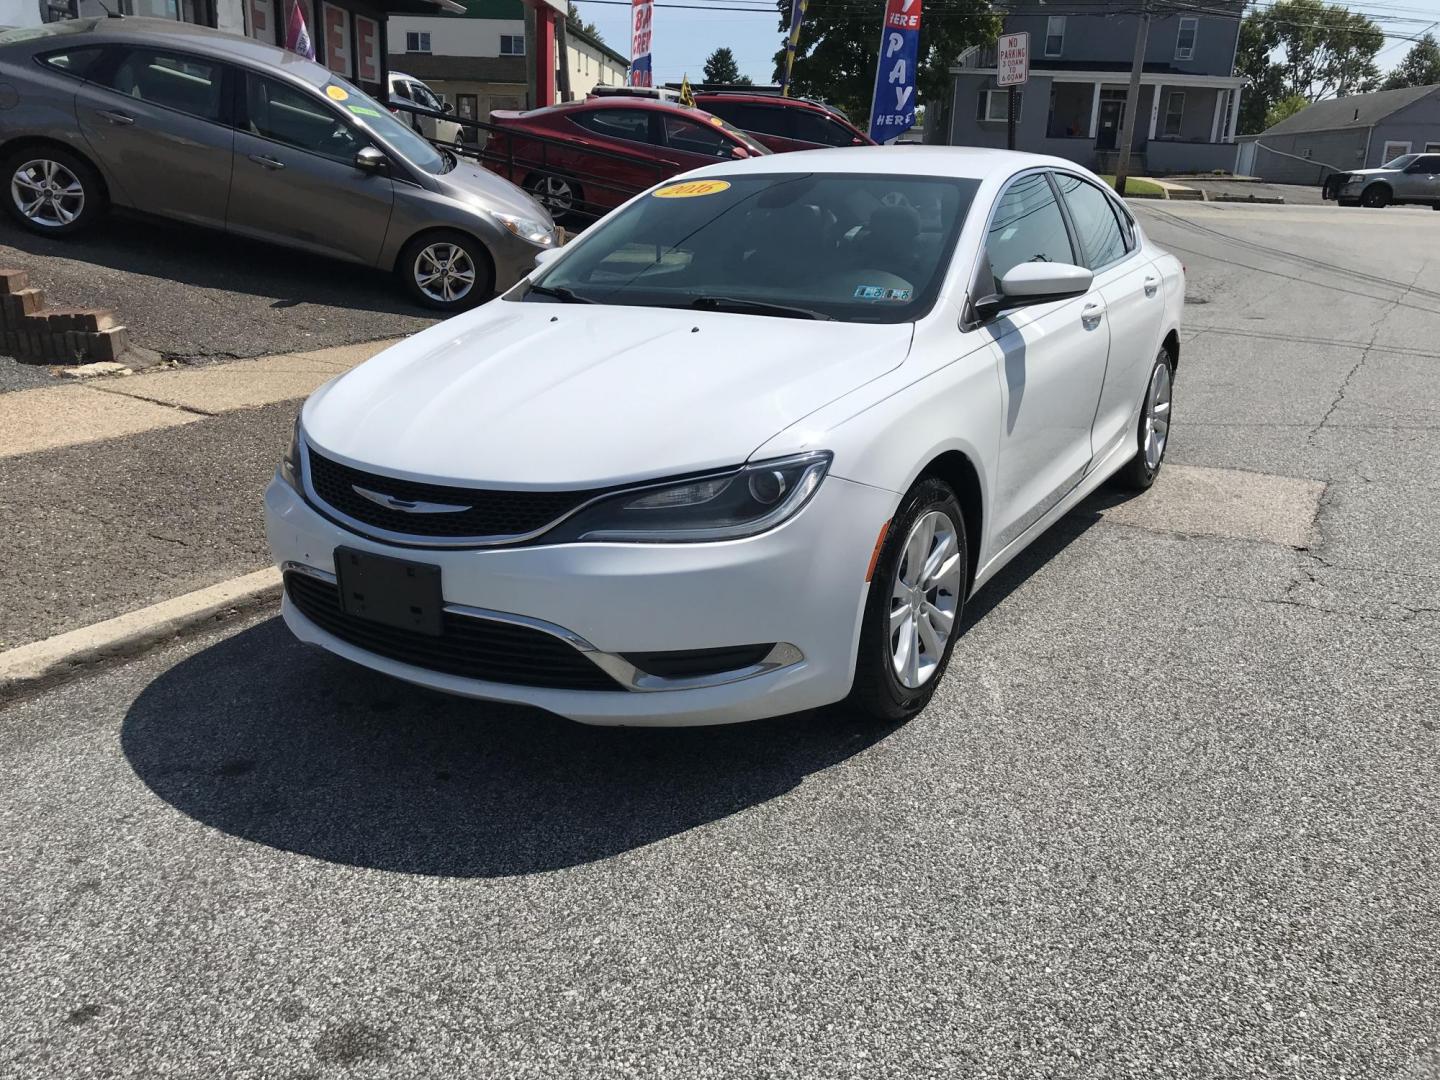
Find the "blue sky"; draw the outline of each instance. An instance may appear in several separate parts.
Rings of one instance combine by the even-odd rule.
[[[653,12],[653,68],[657,82],[678,81],[684,73],[698,81],[706,57],[716,46],[731,47],[742,71],[758,83],[771,82],[773,54],[783,40],[775,7],[756,11],[690,10],[657,6]],[[1428,23],[1440,21],[1440,0],[1370,0],[1349,6],[1376,19],[1388,35],[1418,35]],[[629,55],[629,7],[576,0],[585,19],[596,24],[608,43]],[[1387,70],[1403,57],[1410,43],[1391,38],[1378,58],[1382,70]],[[689,4],[709,3],[760,6],[757,0],[680,0]],[[1430,31],[1440,38],[1440,26]],[[878,24],[875,36],[878,50]]]

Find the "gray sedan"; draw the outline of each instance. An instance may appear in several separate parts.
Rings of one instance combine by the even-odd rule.
[[[0,177],[8,210],[22,226],[49,236],[79,231],[114,205],[395,271],[417,300],[440,310],[461,310],[482,301],[531,270],[536,254],[558,243],[548,211],[518,187],[425,141],[366,93],[320,66],[274,46],[180,22],[141,18],[79,19],[0,35],[0,116]]]
[[[1427,204],[1440,211],[1440,153],[1403,154],[1379,167],[1351,172],[1338,186],[1338,202],[1343,206],[1383,207],[1392,204],[1408,203]]]

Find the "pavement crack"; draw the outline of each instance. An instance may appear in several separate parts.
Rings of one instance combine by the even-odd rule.
[[[93,384],[88,384],[89,388],[98,392],[111,394],[175,409],[182,412],[204,417],[213,417],[220,414],[187,405],[152,397],[129,390],[109,387],[104,387]]]

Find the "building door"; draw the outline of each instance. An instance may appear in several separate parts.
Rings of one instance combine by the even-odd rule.
[[[457,116],[462,119],[469,120],[478,120],[478,95],[458,93],[455,95]],[[462,125],[462,141],[473,145],[477,140],[478,129]]]
[[[1125,108],[1125,91],[1103,91],[1099,114],[1096,150],[1113,150],[1117,148],[1121,128],[1123,124]]]

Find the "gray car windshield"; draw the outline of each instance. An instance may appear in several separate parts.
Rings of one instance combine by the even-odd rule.
[[[344,79],[334,76],[326,85],[324,91],[328,97],[350,113],[352,118],[399,153],[414,166],[430,174],[440,174],[452,167],[453,162],[412,129],[392,115],[386,107]]]
[[[1417,160],[1420,155],[1414,154],[1405,154],[1385,163],[1382,168],[1389,169],[1402,170]]]
[[[889,323],[915,320],[931,308],[979,182],[971,179],[875,174],[738,174],[666,184],[596,225],[568,255],[537,275],[517,299],[641,306],[681,307],[772,316]]]

